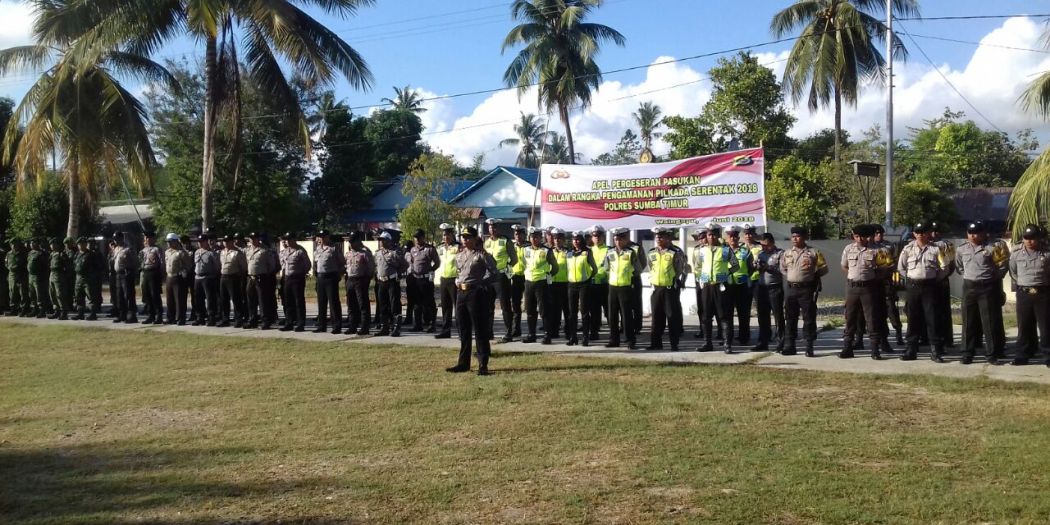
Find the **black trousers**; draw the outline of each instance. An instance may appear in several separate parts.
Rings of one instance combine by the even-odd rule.
[[[803,322],[803,336],[807,344],[812,344],[817,338],[816,321],[817,309],[816,305],[817,281],[793,284],[789,283],[785,294],[786,340],[790,345],[794,345],[798,335],[798,321],[801,315]]]
[[[759,328],[759,343],[768,345],[774,336],[779,341],[783,341],[785,324],[784,299],[784,288],[782,284],[767,285],[756,282],[755,287],[756,306]],[[774,325],[776,330],[774,334],[773,329]]]
[[[117,272],[116,277],[117,291],[116,295],[117,305],[116,303],[117,318],[126,321],[131,321],[137,319],[137,309],[135,287],[135,276],[133,272]]]
[[[426,326],[432,326],[435,321],[437,307],[435,302],[434,287],[434,282],[425,276],[419,276],[409,275],[406,279],[406,285],[414,298],[409,300],[409,304],[413,309],[413,318],[415,327]]]
[[[954,345],[954,336],[953,323],[951,311],[951,296],[950,283],[948,279],[944,279],[937,288],[936,292],[938,295],[938,307],[936,323],[943,343],[947,345]]]
[[[454,310],[457,303],[457,287],[455,281],[455,277],[442,277],[439,291],[442,314],[441,334],[450,334],[453,326]]]
[[[975,355],[978,341],[983,333],[987,355],[999,357],[1005,353],[1005,343],[1001,297],[1001,280],[982,281],[964,281],[963,288],[963,331],[964,355],[971,356]]]
[[[847,291],[845,307],[845,313],[846,321],[844,333],[844,341],[848,344],[856,339],[857,335],[862,329],[861,322],[866,327],[873,349],[878,349],[882,339],[885,335],[885,323],[886,315],[884,311],[885,303],[882,293],[881,283],[873,283],[867,286],[855,286],[847,282]]]
[[[395,319],[401,316],[402,310],[400,281],[396,278],[383,281],[378,281],[377,309],[381,319],[381,323],[385,326],[392,327]]]
[[[489,330],[492,301],[486,286],[472,286],[467,290],[461,290],[457,295],[456,309],[460,343],[460,349],[457,367],[470,367],[471,337],[475,340],[477,348],[477,355],[480,368],[487,369],[490,353],[490,335]]]
[[[617,286],[609,285],[608,299],[609,309],[610,343],[619,345],[620,339],[619,331],[622,322],[624,338],[629,344],[635,343],[634,314],[633,310],[634,304],[634,288],[630,286]]]
[[[186,279],[180,276],[177,275],[173,276],[168,276],[165,282],[165,292],[167,307],[167,320],[168,324],[173,324],[186,321],[186,316],[187,298],[188,292]]]
[[[701,325],[703,330],[706,344],[712,344],[714,333],[712,326],[712,319],[718,319],[720,327],[724,329],[725,336],[724,343],[725,347],[731,347],[733,328],[733,316],[730,310],[732,306],[730,302],[731,296],[724,291],[721,283],[705,283],[701,289],[702,309],[704,317]]]
[[[214,323],[218,321],[219,315],[219,309],[218,309],[220,290],[219,281],[219,277],[199,277],[195,279],[194,288],[194,297],[196,302],[200,305],[200,310],[195,304],[194,309],[194,317],[200,322],[209,322]]]
[[[162,273],[160,269],[144,269],[141,273],[141,292],[144,308],[144,314],[151,319],[162,319],[163,315],[162,298]]]
[[[738,333],[737,338],[740,343],[744,345],[749,344],[751,331],[750,326],[750,318],[752,295],[751,287],[750,283],[741,283],[739,284],[727,284],[725,294],[730,307],[726,313],[729,317],[733,317],[735,311]],[[726,337],[732,338],[732,328],[726,333]]]
[[[10,286],[8,281],[9,277],[8,272],[5,267],[4,273],[0,273],[0,314],[5,313],[11,310],[10,297]]]
[[[655,346],[661,346],[665,327],[669,333],[671,347],[677,350],[683,326],[683,314],[680,296],[681,290],[675,286],[669,287],[654,287],[651,297],[652,324],[651,343]]]
[[[548,285],[547,291],[548,311],[544,314],[544,320],[545,328],[549,320],[552,325],[550,330],[547,333],[553,337],[557,337],[563,326],[567,326],[569,314],[568,307],[568,282],[553,282]]]
[[[888,282],[884,287],[883,291],[885,300],[885,307],[890,325],[898,333],[902,328],[900,312],[898,305],[899,296],[898,291],[892,282]]]
[[[231,314],[235,323],[240,324],[247,320],[245,296],[245,276],[240,274],[229,274],[220,276],[220,284],[221,288],[220,297],[220,320],[225,322],[230,320]]]
[[[636,334],[641,332],[643,324],[643,292],[642,281],[640,275],[634,275],[631,281],[631,291],[632,289],[631,301],[633,325],[633,329]]]
[[[369,295],[369,289],[371,282],[371,276],[363,276],[359,277],[348,277],[346,289],[349,327],[355,330],[361,330],[366,331],[370,330],[371,316],[371,307]]]
[[[306,280],[306,274],[301,275],[285,275],[284,280],[283,291],[284,303],[286,310],[286,324],[301,328],[305,326],[306,314],[305,294]]]
[[[511,308],[515,318],[519,319],[523,313],[523,302],[525,287],[525,279],[523,275],[515,275],[510,278],[511,286]]]
[[[1040,347],[1050,357],[1050,287],[1041,287],[1034,293],[1030,293],[1024,289],[1018,289],[1016,296],[1016,305],[1018,326],[1017,349],[1017,357],[1033,358]]]
[[[591,317],[592,313],[589,308],[591,300],[591,284],[584,282],[580,283],[569,283],[567,288],[568,298],[568,319],[566,331],[570,339],[575,339],[577,336],[577,331],[582,327],[584,341],[590,341],[590,335],[589,328],[592,322]],[[582,315],[582,322],[578,322],[581,315]]]
[[[330,319],[335,328],[341,328],[342,321],[341,304],[342,300],[339,289],[341,274],[337,272],[325,272],[317,274],[317,289],[318,293],[317,298],[318,310],[317,323],[318,327],[326,328]]]
[[[264,275],[249,276],[246,289],[248,317],[248,322],[253,326],[259,324],[270,325],[276,322],[276,311],[275,278],[272,274],[262,274]]]
[[[492,312],[490,324],[494,324],[495,305],[498,299],[505,328],[508,334],[512,333],[514,313],[511,305],[512,299],[511,279],[504,273],[500,273],[495,281],[492,285],[491,294],[491,310]],[[492,326],[490,326],[490,333],[492,333]]]
[[[551,317],[550,308],[547,308],[547,296],[549,291],[548,283],[544,280],[534,282],[526,280],[524,294],[524,306],[526,311],[529,336],[534,337],[536,336],[538,318],[542,314],[544,328],[546,337],[554,337],[553,329],[554,325],[550,318]]]
[[[113,317],[117,317],[119,307],[118,303],[119,303],[118,275],[115,271],[111,270],[108,275],[109,279],[109,296],[112,312],[111,311]]]
[[[601,327],[603,315],[608,319],[609,306],[608,299],[608,283],[591,283],[588,295],[589,300],[590,326],[585,328],[589,328],[591,339],[596,338]]]
[[[934,347],[939,349],[943,344],[942,334],[938,324],[940,317],[941,301],[940,284],[935,282],[925,283],[909,282],[906,291],[906,300],[905,305],[908,322],[907,337],[907,349],[909,353],[917,352],[920,340],[925,336]]]

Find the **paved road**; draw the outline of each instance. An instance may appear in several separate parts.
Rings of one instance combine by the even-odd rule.
[[[608,357],[664,362],[737,365],[744,364],[773,368],[873,374],[926,374],[960,378],[987,378],[1005,381],[1020,381],[1050,384],[1050,369],[1042,364],[1042,359],[1029,366],[989,365],[981,357],[972,365],[961,365],[957,349],[947,357],[948,363],[940,364],[931,362],[923,351],[917,361],[905,362],[892,358],[879,361],[871,360],[867,351],[858,351],[855,359],[840,359],[836,356],[841,344],[841,329],[822,331],[815,346],[816,357],[784,356],[769,352],[748,352],[746,348],[736,348],[736,353],[726,355],[720,351],[700,353],[696,351],[702,343],[689,333],[683,341],[681,352],[608,349],[602,346],[608,337],[604,332],[598,342],[589,347],[567,346],[560,340],[549,346],[516,342],[492,345],[495,352],[539,352],[570,356]],[[179,332],[213,336],[228,336],[289,339],[305,341],[341,342],[348,344],[391,344],[458,349],[458,339],[435,340],[432,335],[407,332],[400,338],[387,337],[316,334],[308,331],[301,333],[206,327],[130,324],[116,324],[107,319],[93,322],[0,317],[0,322],[70,326],[119,330],[134,330],[160,333]],[[647,327],[639,341],[640,349],[649,343]],[[497,358],[491,365],[494,370],[500,369]],[[757,326],[752,328],[753,338],[757,333]],[[455,355],[450,352],[450,365]],[[1008,335],[1015,334],[1015,330],[1009,330]]]

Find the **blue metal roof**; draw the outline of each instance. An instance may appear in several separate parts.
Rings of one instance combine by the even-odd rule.
[[[504,166],[499,166],[498,169],[501,169],[516,176],[531,185],[536,186],[538,178],[539,172],[535,169]]]
[[[466,187],[451,200],[454,202],[460,200],[472,193],[496,176],[505,172],[514,176],[535,187],[538,179],[538,170],[533,169],[503,166],[498,166],[481,178],[475,181],[471,181],[470,185]]]

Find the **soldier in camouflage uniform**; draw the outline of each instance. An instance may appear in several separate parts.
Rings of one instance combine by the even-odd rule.
[[[86,319],[90,321],[97,320],[97,315],[101,307],[101,284],[106,271],[105,267],[106,262],[103,256],[96,250],[89,249],[88,238],[80,237],[77,241],[78,250],[73,262],[75,277],[75,301],[77,312],[75,319],[84,320],[87,312]]]
[[[31,314],[38,318],[42,318],[51,313],[51,307],[50,296],[48,292],[48,280],[49,270],[48,255],[44,248],[43,239],[31,239],[30,247],[31,249],[27,257],[27,266],[29,282],[29,294]]]
[[[48,316],[49,319],[67,320],[69,313],[72,309],[72,290],[67,285],[69,281],[69,275],[73,270],[72,262],[64,250],[62,244],[57,237],[50,240],[51,251],[49,257],[49,294],[51,299],[52,311]]]
[[[17,238],[10,241],[11,248],[6,257],[6,264],[9,273],[10,303],[12,315],[17,315],[21,317],[28,317],[30,312],[29,303],[29,288],[27,264],[27,256],[25,245],[22,240]]]

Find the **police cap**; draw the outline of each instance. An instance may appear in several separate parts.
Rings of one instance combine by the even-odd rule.
[[[967,228],[967,234],[978,234],[986,232],[986,228],[985,224],[981,221],[976,221],[969,224]]]
[[[1033,224],[1028,224],[1025,228],[1022,234],[1022,238],[1025,239],[1035,240],[1040,239],[1043,235],[1042,228],[1037,225]]]
[[[802,226],[793,226],[790,230],[790,234],[793,235],[808,236],[808,229]]]

